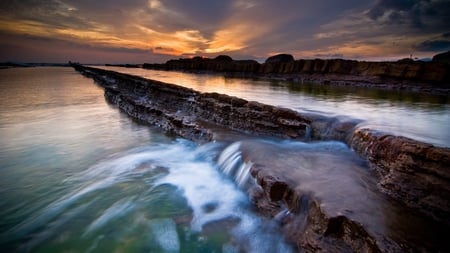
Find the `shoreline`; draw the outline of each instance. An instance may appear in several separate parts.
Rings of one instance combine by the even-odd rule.
[[[450,176],[450,149],[437,147],[410,139],[381,133],[368,129],[356,129],[354,123],[316,115],[305,115],[288,109],[280,108],[216,93],[201,93],[187,88],[130,75],[78,65],[74,65],[75,69],[94,80],[105,89],[105,96],[109,103],[116,104],[123,111],[132,117],[200,143],[214,140],[214,132],[204,122],[233,130],[257,135],[305,141],[316,140],[336,140],[345,143],[361,155],[365,157],[378,176],[380,190],[390,197],[434,220],[449,226],[448,221],[450,201],[448,197]],[[297,244],[305,248],[312,247],[314,243],[323,244],[317,237],[324,236],[328,233],[335,234],[340,230],[347,231],[338,237],[340,241],[355,251],[365,250],[389,252],[398,250],[400,246],[388,240],[381,242],[379,237],[371,235],[358,222],[347,218],[324,213],[316,199],[308,200],[310,210],[305,214],[312,222],[307,224],[304,231],[314,232],[316,237],[297,237]],[[281,211],[280,207],[287,206],[291,213],[298,212],[299,199],[305,198],[305,193],[297,191],[295,187],[284,181],[282,175],[274,174],[271,169],[252,166],[251,173],[260,185],[256,189],[263,189],[253,193],[258,206],[270,206],[272,214]],[[291,226],[298,223],[299,216],[295,216],[288,222]],[[297,234],[295,227],[286,232]],[[360,235],[354,239],[355,233]]]
[[[415,82],[408,80],[401,80],[389,78],[371,77],[364,77],[349,75],[323,74],[260,74],[240,72],[224,72],[208,70],[189,70],[175,69],[169,70],[154,68],[145,68],[147,69],[187,73],[198,74],[207,74],[222,75],[228,78],[237,78],[252,79],[268,81],[278,81],[287,82],[296,85],[308,84],[329,86],[362,88],[375,89],[387,91],[402,91],[422,94],[443,96],[450,97],[450,80],[448,85],[438,85],[438,86],[423,82]]]
[[[227,56],[219,56],[213,59],[198,57],[186,59],[170,60],[163,64],[143,64],[141,68],[148,69],[174,71],[180,71],[192,73],[217,73],[228,77],[251,78],[288,81],[295,83],[310,83],[326,85],[365,87],[387,90],[400,90],[440,95],[450,95],[450,64],[441,62],[422,62],[413,60],[393,62],[371,62],[337,59],[294,60],[292,56],[281,54],[269,58],[264,64],[251,60],[235,60]]]

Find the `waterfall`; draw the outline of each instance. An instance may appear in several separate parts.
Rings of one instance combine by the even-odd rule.
[[[245,161],[243,160],[240,148],[241,146],[241,142],[234,142],[222,151],[218,159],[217,163],[222,172],[227,175],[233,178],[236,183],[239,187],[244,187],[248,181],[250,174],[250,170],[253,164],[251,161]]]

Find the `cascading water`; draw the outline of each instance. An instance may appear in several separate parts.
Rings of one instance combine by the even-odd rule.
[[[375,178],[365,162],[342,142],[290,142],[244,141],[239,134],[232,140],[242,140],[228,146],[221,142],[200,146],[187,141],[175,140],[151,128],[137,124],[105,103],[103,90],[71,69],[53,67],[49,68],[14,68],[0,70],[0,137],[0,248],[2,252],[203,252],[291,252],[291,247],[285,243],[278,224],[293,214],[301,220],[308,220],[309,196],[322,200],[321,208],[329,213],[346,216],[357,221],[381,238],[380,243],[389,237],[402,242],[407,241],[429,246],[434,252],[449,251],[446,227],[436,226],[427,220],[420,221],[411,210],[394,205],[377,191]],[[448,147],[448,99],[434,98],[417,103],[417,97],[404,94],[393,100],[351,95],[354,89],[345,98],[346,102],[335,99],[327,86],[324,94],[313,95],[317,90],[313,86],[308,94],[270,85],[259,85],[253,80],[233,79],[218,87],[217,92],[227,91],[229,95],[308,112],[346,113],[369,121],[376,119],[370,124],[383,124],[381,131],[393,123],[395,133],[401,125],[400,132]],[[247,195],[241,191],[251,180],[249,174],[252,165],[250,160],[291,181],[299,192],[305,193],[299,204],[300,213],[281,210],[271,222],[253,213]],[[203,81],[205,76],[198,75],[201,79],[195,89],[211,93],[215,83]],[[179,84],[188,83],[176,72],[158,72],[169,76]],[[307,139],[314,135],[314,129],[306,128]],[[302,231],[303,227],[293,227],[297,231]],[[301,108],[300,104],[307,105],[308,109]],[[153,71],[150,78],[159,74]]]
[[[136,251],[124,242],[138,242],[136,247],[161,252],[198,252],[203,250],[229,252],[292,252],[291,248],[280,235],[279,228],[275,223],[252,213],[247,196],[230,180],[220,172],[214,160],[223,144],[215,143],[199,146],[187,141],[180,141],[172,143],[134,149],[107,159],[65,180],[65,184],[78,185],[73,190],[58,200],[54,201],[35,215],[27,219],[8,232],[18,240],[26,241],[20,245],[19,251],[51,251],[71,244],[79,243],[84,252],[93,252],[108,251],[114,248],[125,252]],[[229,172],[236,171],[236,183],[243,185],[247,177],[242,170],[246,169],[240,162],[239,143],[235,143],[221,153],[221,161]],[[62,237],[56,235],[64,232],[64,227],[75,227],[71,233]]]
[[[233,178],[239,187],[244,187],[248,183],[250,176],[250,170],[253,164],[251,161],[243,161],[242,155],[240,150],[241,142],[238,141],[233,143],[223,150],[219,157],[217,162],[219,166],[223,173]]]

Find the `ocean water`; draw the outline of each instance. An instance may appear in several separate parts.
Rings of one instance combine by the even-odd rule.
[[[246,194],[233,179],[221,171],[215,159],[227,144],[215,143],[199,146],[187,140],[165,135],[156,129],[138,124],[105,102],[102,89],[90,79],[84,77],[70,68],[50,67],[18,68],[0,70],[0,245],[2,252],[273,252],[291,252],[292,248],[281,235],[279,227],[273,222],[262,217],[255,213]]]
[[[235,96],[249,100],[292,109],[300,112],[320,114],[329,116],[361,121],[359,127],[368,127],[396,135],[400,135],[436,145],[446,147],[450,147],[450,132],[448,127],[450,123],[450,94],[444,95],[433,95],[421,94],[403,91],[388,91],[377,89],[350,87],[339,87],[326,85],[302,84],[285,82],[236,78],[230,78],[215,74],[197,74],[169,71],[160,71],[137,68],[109,67],[102,68],[140,76],[147,78],[180,85],[204,92],[216,92]]]
[[[295,252],[299,250],[284,239],[278,219],[289,213],[283,210],[272,220],[258,214],[248,197],[247,187],[254,183],[248,171],[254,164],[267,166],[287,177],[298,180],[300,189],[313,193],[321,200],[321,206],[333,213],[343,213],[358,221],[379,238],[387,237],[400,243],[406,242],[437,249],[449,249],[448,243],[439,225],[433,224],[388,199],[377,190],[375,177],[365,161],[344,144],[336,141],[307,143],[285,140],[254,138],[233,134],[235,140],[198,145],[188,140],[165,134],[155,128],[139,124],[105,102],[103,89],[71,68],[57,67],[0,69],[0,248],[2,252],[258,252]],[[325,110],[308,109],[307,103],[295,104],[300,100],[309,100],[313,109],[322,103],[338,104],[354,97],[358,103],[378,103],[375,98],[350,91],[326,91],[314,87],[297,90],[284,83],[275,83],[172,72],[142,72],[171,79],[166,81],[187,85],[199,90],[228,93],[250,99],[258,94],[261,102],[276,103],[308,112],[312,111],[327,114]],[[387,103],[389,110],[399,112],[403,103],[411,115],[428,109],[437,116],[436,127],[421,132],[441,137],[445,145],[444,125],[438,122],[449,120],[443,114],[449,107],[444,97],[419,98],[418,106],[411,97],[401,99],[389,97],[379,103]],[[415,125],[422,124],[413,115],[403,132],[416,134]],[[374,106],[374,115],[389,115],[380,107]],[[348,109],[332,114],[344,113],[344,117],[350,117]],[[428,141],[427,135],[420,135]]]

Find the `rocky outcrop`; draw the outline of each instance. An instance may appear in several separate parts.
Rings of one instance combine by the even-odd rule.
[[[250,196],[255,205],[267,215],[279,221],[288,240],[294,243],[304,252],[401,252],[402,250],[398,244],[382,236],[378,237],[368,232],[368,228],[356,220],[351,219],[344,213],[334,212],[327,209],[326,204],[311,192],[305,191],[296,187],[297,184],[289,184],[287,179],[277,170],[273,171],[273,167],[268,168],[259,166],[253,166],[251,170],[252,175],[257,181],[258,185],[250,189]]]
[[[179,70],[195,72],[209,71],[226,72],[237,73],[235,72],[244,73],[257,73],[260,66],[258,62],[251,60],[228,60],[232,57],[229,58],[225,56],[219,56],[213,59],[198,57],[190,58],[186,59],[172,60],[167,61],[165,64],[149,64],[147,63],[143,65],[143,68],[151,69],[164,70]]]
[[[266,64],[269,63],[281,63],[292,62],[294,61],[294,57],[292,55],[288,54],[280,54],[269,57],[265,62]]]
[[[226,73],[233,75],[283,79],[299,82],[311,82],[338,85],[368,86],[386,89],[407,90],[434,93],[448,94],[450,90],[450,67],[448,63],[435,61],[431,62],[410,61],[388,62],[371,62],[337,59],[328,59],[294,60],[291,55],[282,54],[270,57],[262,65],[255,61],[236,61],[229,58],[225,61],[221,60],[224,56],[213,59],[198,57],[175,60],[170,60],[164,64],[143,64],[144,68],[164,70],[176,70],[196,72],[211,71]]]
[[[232,62],[233,60],[230,56],[224,55],[220,55],[214,58],[215,61],[228,62]]]
[[[450,217],[450,150],[447,148],[441,148],[402,137],[394,136],[377,132],[369,129],[359,129],[354,132],[349,145],[369,160],[378,173],[380,179],[379,184],[382,190],[390,196],[396,199],[402,200],[405,204],[430,216],[437,220],[450,224],[448,217]]]
[[[441,63],[445,63],[450,64],[450,51],[449,51],[435,55],[432,59],[433,62]]]
[[[111,103],[116,104],[124,111],[131,116],[148,123],[159,126],[168,131],[173,132],[187,138],[206,141],[212,138],[211,134],[202,124],[208,123],[234,130],[251,133],[257,135],[273,136],[283,138],[309,139],[311,133],[310,120],[302,115],[292,110],[275,107],[230,96],[214,93],[202,93],[183,87],[115,72],[86,67],[77,66],[78,70],[84,74],[95,79],[99,84],[105,88],[105,96]]]
[[[371,170],[368,170],[360,158],[352,151],[332,142],[288,145],[277,142],[272,143],[249,140],[239,141],[242,160],[251,165],[250,173],[255,180],[249,180],[248,187],[252,201],[265,215],[271,217],[278,222],[289,240],[295,243],[305,252],[404,252],[413,251],[426,252],[445,251],[450,249],[450,245],[443,235],[448,226],[417,215],[408,208],[386,197],[378,189]],[[236,175],[242,175],[241,171],[236,171]]]
[[[85,75],[91,77],[105,89],[105,98],[132,117],[187,138],[201,142],[212,140],[216,138],[215,128],[225,128],[251,134],[303,140],[338,140],[346,143],[367,159],[378,176],[380,189],[389,196],[434,220],[449,226],[447,217],[450,217],[449,198],[450,180],[450,152],[448,148],[440,148],[406,138],[387,135],[370,130],[354,128],[358,122],[346,121],[317,115],[301,114],[292,110],[276,107],[216,93],[202,93],[175,85],[110,71],[75,65],[76,69]],[[291,177],[271,167],[262,168],[260,164],[255,164],[250,171],[259,184],[252,191],[257,206],[268,215],[274,217],[285,208],[289,211],[289,215],[281,215],[289,237],[307,251],[325,250],[332,244],[341,245],[335,251],[395,252],[403,248],[397,243],[393,243],[388,239],[367,232],[364,226],[351,218],[352,213],[340,213],[324,209],[320,199],[301,188],[297,188]]]

